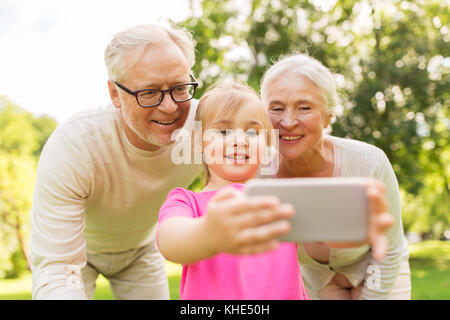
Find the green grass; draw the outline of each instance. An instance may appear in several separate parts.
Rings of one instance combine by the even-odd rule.
[[[31,274],[27,274],[18,279],[0,280],[0,300],[31,300]],[[166,264],[166,269],[169,281],[170,298],[173,300],[179,300],[179,291],[181,270],[181,266],[168,262]],[[97,286],[94,295],[94,300],[110,300],[114,299],[107,280],[101,274],[96,282]]]
[[[431,299],[450,300],[450,242],[430,241],[426,241],[419,244],[412,244],[409,246],[410,250],[410,264],[412,275],[412,298],[415,300],[427,300]],[[0,280],[0,300],[26,300],[31,299],[31,275],[27,274],[18,279],[4,280]],[[166,267],[169,280],[170,296],[173,300],[179,299],[179,291],[181,267],[168,262]],[[107,280],[101,276],[97,279],[97,288],[94,297],[97,300],[108,300],[113,299]]]
[[[412,276],[412,299],[417,300],[450,300],[450,242],[430,241],[426,241],[419,244],[410,245],[410,264]]]

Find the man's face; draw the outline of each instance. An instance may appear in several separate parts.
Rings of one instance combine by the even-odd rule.
[[[113,82],[108,82],[112,102],[120,110],[126,135],[132,144],[139,148],[147,150],[155,150],[161,147],[172,143],[171,137],[174,130],[183,127],[189,113],[190,101],[179,103],[173,101],[169,93],[166,93],[160,106],[145,108],[140,107],[134,96],[125,92],[117,87]],[[165,90],[181,84],[190,82],[189,67],[185,57],[175,44],[170,42],[158,45],[147,46],[138,60],[126,73],[120,83],[132,91],[147,89],[158,89]],[[125,58],[125,62],[131,64],[134,60]]]

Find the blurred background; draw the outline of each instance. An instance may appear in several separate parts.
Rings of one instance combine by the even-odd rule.
[[[0,299],[30,299],[31,282],[28,259],[31,208],[36,166],[46,140],[58,124],[82,109],[108,103],[107,76],[103,60],[103,51],[113,34],[135,24],[146,23],[174,24],[183,26],[193,33],[197,51],[194,73],[200,83],[199,98],[208,86],[220,79],[231,78],[247,82],[258,91],[262,73],[281,55],[295,51],[306,52],[321,61],[335,73],[341,99],[332,127],[332,135],[365,141],[383,149],[392,163],[401,187],[403,223],[410,247],[414,299],[450,299],[450,0],[421,0],[411,1],[389,0],[315,0],[306,1],[282,0],[242,0],[214,1],[210,0],[112,1],[0,0]],[[179,266],[167,264],[172,298],[178,298]],[[110,299],[111,295],[105,279],[99,278],[96,299]],[[197,179],[190,188],[198,189],[201,183]]]

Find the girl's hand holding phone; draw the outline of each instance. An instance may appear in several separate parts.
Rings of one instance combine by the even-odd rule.
[[[232,187],[227,187],[215,194],[208,204],[207,213],[203,221],[205,230],[208,237],[207,242],[212,255],[222,252],[233,254],[253,254],[265,252],[276,248],[279,242],[276,238],[290,231],[290,223],[286,220],[294,216],[294,209],[292,205],[288,204],[281,204],[277,197],[267,196],[258,196],[248,197]]]

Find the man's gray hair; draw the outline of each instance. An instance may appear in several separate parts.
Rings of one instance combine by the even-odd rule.
[[[194,46],[191,34],[186,29],[179,27],[168,28],[149,24],[137,25],[118,33],[114,35],[111,41],[105,49],[104,58],[108,73],[109,79],[114,80],[121,80],[127,72],[130,65],[125,66],[125,58],[129,55],[134,54],[137,58],[141,54],[147,45],[151,44],[155,45],[171,41],[177,45],[181,50],[190,68],[192,68],[195,62],[195,57]]]
[[[267,105],[267,92],[269,85],[281,75],[291,72],[297,73],[306,76],[320,88],[327,105],[327,109],[329,113],[332,113],[334,108],[338,102],[338,95],[336,89],[336,82],[334,77],[330,70],[319,61],[306,54],[296,53],[295,53],[282,57],[264,73],[261,83],[261,96],[265,105]]]

